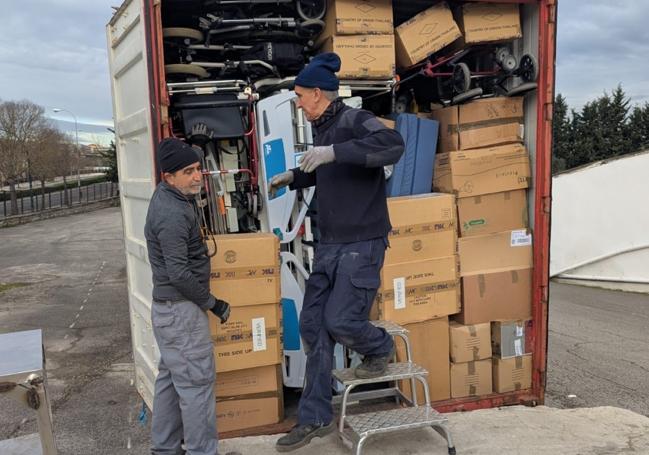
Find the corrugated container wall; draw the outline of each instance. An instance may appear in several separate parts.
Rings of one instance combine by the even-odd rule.
[[[147,205],[156,185],[156,171],[154,163],[154,146],[160,138],[170,135],[167,114],[169,102],[165,87],[162,47],[161,2],[157,0],[127,0],[117,11],[108,25],[107,32],[117,140],[120,189],[127,257],[128,288],[137,389],[151,408],[157,353],[150,322],[151,274],[147,258],[143,230]],[[532,388],[528,390],[438,402],[433,404],[440,411],[467,410],[511,404],[536,404],[544,401],[547,340],[548,277],[549,259],[551,128],[554,79],[556,16],[556,0],[510,2],[521,3],[523,40],[517,40],[516,54],[533,53],[538,55],[539,67],[538,90],[525,98],[525,144],[531,155],[532,179],[529,192],[530,222],[534,235],[533,276],[533,322],[526,341],[533,354]],[[433,2],[402,2],[394,0],[406,12],[411,8],[415,11],[421,10],[420,5]]]

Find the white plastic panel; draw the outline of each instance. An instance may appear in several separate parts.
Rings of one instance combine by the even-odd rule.
[[[150,267],[147,260],[144,226],[148,204],[155,187],[149,89],[149,71],[147,66],[143,11],[143,4],[137,0],[127,0],[114,15],[107,27],[107,35],[116,136],[121,200],[126,248],[130,315],[137,390],[151,409],[158,354],[150,322],[152,280]]]
[[[646,176],[649,165],[649,151],[609,161],[596,163],[586,167],[557,175],[553,179],[553,193],[550,276],[569,276],[578,278],[607,280],[623,282],[649,282],[649,234],[647,228],[649,224],[649,213],[646,209],[646,196],[649,192],[649,181]]]

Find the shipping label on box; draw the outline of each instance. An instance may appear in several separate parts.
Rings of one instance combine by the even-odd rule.
[[[491,335],[490,324],[486,323],[471,325],[462,325],[455,322],[451,322],[449,327],[450,343],[450,358],[454,363],[458,363],[481,360],[491,358],[492,354],[491,343]]]
[[[457,199],[458,213],[458,221],[461,237],[482,235],[517,229],[526,229],[528,225],[528,211],[526,189],[517,190]]]
[[[531,298],[532,268],[527,268],[502,272],[490,273],[462,277],[462,312],[455,316],[456,320],[464,324],[475,324],[487,322],[494,320],[524,320],[532,318]]]
[[[471,396],[479,396],[491,394],[493,390],[492,381],[492,362],[490,358],[484,360],[467,362],[463,363],[451,363],[451,398],[459,398]]]
[[[251,368],[220,373],[216,375],[215,388],[215,396],[218,398],[230,397],[271,392],[275,392],[282,390],[283,384],[282,380],[281,365],[269,365],[265,366]]]
[[[209,313],[210,328],[214,342],[214,352],[217,372],[223,372],[281,363],[282,356],[281,335],[281,309],[279,304],[236,307],[232,308],[230,317],[225,324],[221,324],[217,317]]]
[[[455,255],[449,257],[385,265],[382,270],[381,283],[371,314],[372,319],[388,320],[401,324],[420,322],[456,313],[460,311],[459,294],[459,284],[457,272],[457,259]]]
[[[484,235],[460,238],[458,242],[458,248],[460,263],[460,273],[462,277],[476,275],[523,269],[532,267],[532,237],[528,230],[523,229]]]
[[[222,433],[273,424],[280,422],[283,418],[283,400],[280,391],[271,396],[251,396],[245,395],[240,397],[225,399],[217,399],[216,405],[217,423],[218,432]]]
[[[505,359],[493,358],[493,381],[494,391],[498,393],[502,393],[528,389],[531,388],[532,382],[531,378],[532,372],[532,354]]]
[[[432,110],[431,117],[440,122],[440,132],[438,153],[447,153],[455,151],[488,147],[511,143],[519,143],[523,141],[524,132],[523,128],[524,118],[523,97],[496,97],[477,100],[465,104]]]
[[[392,0],[329,0],[327,6],[326,27],[323,33],[325,37],[336,35],[383,34],[393,34],[393,19]]]
[[[322,46],[322,50],[326,52],[334,52],[338,54],[341,60],[341,69],[337,74],[340,79],[376,79],[393,78],[395,70],[395,54],[394,35],[339,35],[327,38]]]
[[[427,194],[423,195],[388,198],[388,208],[392,229],[389,235],[390,246],[386,251],[385,264],[389,264],[451,256],[456,254],[456,234],[455,199],[453,195],[445,194]]]
[[[508,41],[522,37],[519,8],[519,5],[515,3],[482,3],[467,3],[462,6],[462,10],[460,22],[466,44],[475,44]]]
[[[516,321],[495,321],[491,323],[491,340],[493,353],[494,357],[507,358],[519,356],[527,354],[525,342],[527,321],[522,320]]]
[[[448,353],[449,343],[448,318],[444,317],[418,323],[405,325],[404,328],[409,331],[408,336],[411,348],[412,361],[431,373],[427,376],[431,401],[438,401],[450,398],[450,365]],[[407,362],[405,343],[397,337],[395,338],[397,361],[402,362]],[[405,396],[412,400],[411,383],[407,381],[400,381],[399,385]],[[424,388],[417,380],[416,383],[418,404],[423,405],[425,401]]]
[[[214,296],[226,301],[233,306],[255,305],[277,303],[281,300],[280,283],[279,240],[274,234],[230,234],[216,236],[217,252],[211,260],[210,291]]]
[[[530,178],[530,165],[529,156],[524,146],[517,143],[503,146],[459,152],[440,154],[436,156],[433,183],[434,190],[450,193],[455,193],[458,198],[469,197],[500,192],[528,188]]]
[[[408,67],[417,63],[461,37],[461,33],[446,2],[442,2],[418,14],[395,29],[397,53],[397,64],[401,67]]]

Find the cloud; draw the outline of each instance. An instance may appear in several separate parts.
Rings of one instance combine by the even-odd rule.
[[[645,21],[649,14],[649,3],[644,0],[629,0],[617,3],[601,0],[587,2],[559,1],[557,48],[557,91],[564,95],[572,107],[578,108],[586,102],[600,96],[604,91],[611,92],[620,82],[633,103],[649,101],[649,30]]]
[[[19,7],[6,9],[0,17],[0,68],[0,98],[5,99],[28,99],[45,107],[50,112],[53,107],[64,108],[74,113],[80,122],[89,119],[100,119],[105,122],[112,118],[112,106],[108,68],[105,26],[112,14],[111,4],[117,4],[121,0],[56,0],[22,0]],[[59,118],[64,118],[67,114],[61,113]]]

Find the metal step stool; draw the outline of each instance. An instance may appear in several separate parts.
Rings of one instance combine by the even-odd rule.
[[[430,406],[430,394],[426,379],[428,372],[420,366],[413,363],[407,329],[389,321],[371,321],[373,325],[385,329],[391,336],[403,338],[406,348],[406,362],[390,363],[384,376],[368,379],[358,379],[351,368],[332,371],[332,376],[346,388],[340,400],[341,408],[338,432],[343,443],[354,451],[356,455],[360,455],[364,444],[369,437],[378,434],[427,427],[431,427],[447,440],[449,455],[454,455],[456,451],[447,424],[449,420]],[[382,411],[347,416],[347,406],[353,402],[395,395],[398,404],[404,402],[409,406]],[[382,382],[395,382],[396,386],[379,390],[352,393],[353,389],[362,384],[380,383]],[[405,397],[395,381],[409,379],[411,380],[412,401]],[[416,381],[420,382],[424,388],[425,402],[422,406],[418,406],[416,394]]]

